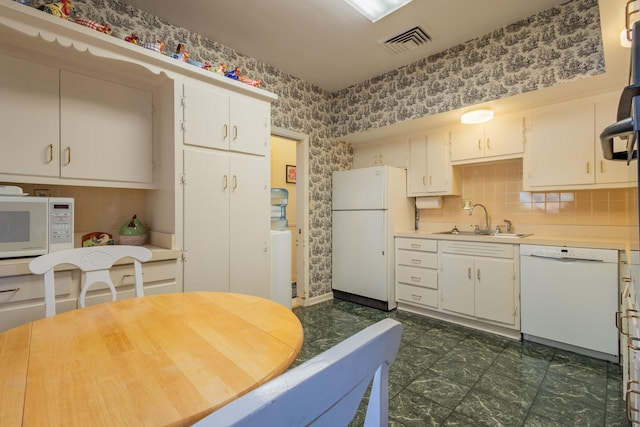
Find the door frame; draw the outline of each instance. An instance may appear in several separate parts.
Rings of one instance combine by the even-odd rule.
[[[309,300],[309,185],[309,136],[301,133],[278,127],[271,127],[271,135],[296,141],[296,223],[297,227],[296,244],[296,278],[299,303],[304,306]]]

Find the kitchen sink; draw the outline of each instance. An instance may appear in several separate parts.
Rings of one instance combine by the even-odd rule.
[[[533,234],[511,233],[489,233],[485,232],[465,231],[461,231],[455,230],[457,231],[448,230],[450,231],[434,232],[433,234],[449,235],[470,236],[490,237],[507,238],[522,238],[527,237]]]

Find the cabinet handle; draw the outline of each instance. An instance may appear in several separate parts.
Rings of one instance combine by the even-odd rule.
[[[640,349],[640,347],[634,344],[633,343],[633,342],[638,341],[640,341],[640,338],[632,336],[628,336],[628,348],[635,351],[639,351]]]
[[[238,130],[237,126],[233,126],[234,134],[233,140],[236,141],[238,137]]]
[[[432,185],[432,176],[429,176],[429,185]]]
[[[471,279],[471,267],[469,267],[468,270],[468,279]]]
[[[424,176],[422,176],[422,182],[423,186],[426,185],[426,177]]]
[[[419,300],[417,301],[421,300],[421,295],[415,294],[411,294],[411,295],[414,300]]]
[[[232,188],[235,190],[237,187],[237,176],[235,175],[233,175],[232,180]]]
[[[223,128],[224,132],[223,135],[223,139],[227,139],[228,135],[228,125],[226,124],[224,124]]]
[[[478,150],[481,151],[482,149],[482,139],[478,139]]]
[[[600,171],[601,173],[605,173],[605,164],[604,160],[601,160],[600,163]]]
[[[491,142],[490,138],[487,138],[487,142],[486,145],[487,149],[491,149]]]
[[[422,277],[415,276],[411,276],[411,280],[414,282],[420,282],[421,278]]]
[[[586,169],[587,174],[590,174],[591,172],[591,167],[590,163],[592,162],[588,161],[587,160]]]
[[[17,292],[20,291],[20,288],[16,288],[12,289],[0,290],[0,293]]]
[[[477,272],[477,280],[480,280],[480,270],[478,267]]]
[[[416,243],[412,243],[411,245],[411,249],[412,248],[418,249],[421,248],[421,244]]]
[[[69,147],[67,147],[65,151],[66,151],[67,157],[66,165],[70,164],[71,160],[71,148]]]
[[[228,176],[226,175],[224,175],[224,181],[223,188],[225,191],[228,187]]]
[[[49,144],[48,148],[49,156],[47,163],[49,163],[53,161],[53,148],[54,150],[53,144]]]
[[[626,310],[627,314],[623,315],[619,310],[615,314],[615,325],[621,335],[629,337],[629,331],[625,331],[622,324],[622,320],[631,318],[640,319],[640,316],[637,314],[629,314],[632,313],[637,313],[637,310]]]
[[[420,265],[421,263],[421,259],[412,259],[411,262],[412,260],[412,264],[416,265]]]
[[[640,382],[634,380],[630,380],[627,382],[626,399],[626,413],[628,420],[634,424],[640,422],[640,418],[635,418],[634,413],[640,412],[640,409],[632,406],[631,399],[631,394],[640,394],[640,391],[635,390],[631,389],[633,384],[638,385]]]

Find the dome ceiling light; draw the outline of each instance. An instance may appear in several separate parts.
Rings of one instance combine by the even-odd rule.
[[[461,119],[462,124],[474,124],[483,123],[492,120],[494,116],[494,112],[490,109],[479,109],[475,110],[471,110],[462,114]]]

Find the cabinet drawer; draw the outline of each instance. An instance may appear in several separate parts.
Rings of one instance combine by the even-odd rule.
[[[175,282],[177,265],[176,260],[168,260],[166,261],[160,261],[144,263],[142,265],[143,283],[146,284],[164,281],[171,281]],[[113,283],[116,288],[126,286],[133,286],[135,281],[134,268],[132,264],[116,266],[110,269],[110,276]],[[108,285],[101,283],[97,283],[89,288],[89,292],[104,289],[108,289]]]
[[[170,293],[176,293],[176,285],[175,280],[171,282],[161,284],[146,286],[144,288],[144,295],[147,296]],[[112,301],[112,296],[110,292],[91,292],[91,295],[87,295],[85,299],[85,305],[88,307],[93,305]],[[122,300],[136,297],[133,289],[129,289],[127,290],[117,291],[116,300]]]
[[[0,278],[0,304],[4,303],[29,300],[33,299],[44,298],[44,279],[43,275],[22,275],[18,276],[12,276]],[[57,296],[70,294],[72,281],[72,275],[71,271],[55,272],[55,293]]]
[[[399,250],[396,255],[396,261],[398,265],[411,266],[415,267],[430,268],[436,269],[438,260],[437,253],[425,252],[417,251]]]
[[[420,251],[435,252],[437,251],[437,240],[424,239],[412,238],[396,238],[396,247],[399,249],[404,249]]]
[[[428,289],[417,286],[407,285],[409,284],[398,283],[396,290],[397,300],[417,305],[428,306],[426,307],[437,308],[438,306],[438,292],[434,289]]]
[[[438,275],[436,269],[428,269],[402,266],[398,266],[396,270],[396,281],[398,284],[402,283],[421,286],[433,289],[437,289],[437,281]]]

